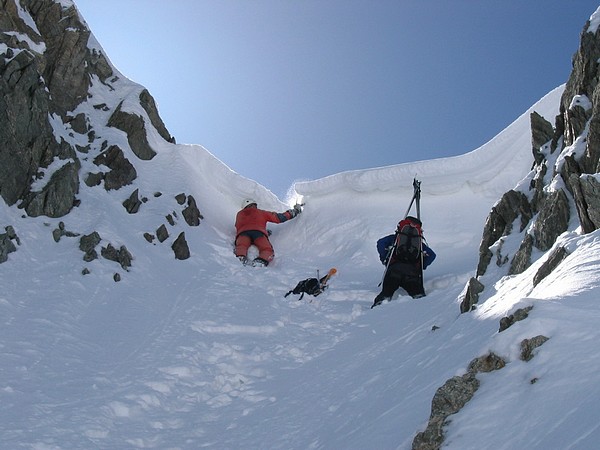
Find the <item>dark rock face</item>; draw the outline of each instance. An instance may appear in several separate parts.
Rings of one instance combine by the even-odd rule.
[[[576,211],[581,230],[585,233],[594,232],[600,225],[600,133],[600,67],[597,63],[600,57],[600,32],[588,33],[589,21],[582,32],[580,46],[573,59],[573,69],[561,98],[559,112],[554,125],[535,112],[531,116],[533,163],[529,189],[521,187],[519,191],[511,190],[493,207],[487,219],[479,250],[479,261],[476,274],[478,279],[484,275],[496,255],[496,265],[501,266],[511,260],[506,275],[522,274],[532,263],[532,256],[534,248],[543,252],[550,250],[560,235],[569,229],[572,220],[571,211]],[[520,247],[513,255],[501,253],[503,240],[517,233],[522,234]],[[551,258],[533,282],[537,283],[556,266],[557,258]],[[476,297],[464,298],[460,312],[471,310]],[[513,224],[520,217],[519,230],[513,230]]]
[[[169,236],[168,230],[164,224],[163,224],[156,230],[156,234],[157,238],[161,243],[165,241]]]
[[[179,260],[184,260],[190,258],[190,252],[187,241],[186,241],[184,232],[179,234],[179,235],[172,245],[173,250],[175,255],[175,258]]]
[[[593,192],[595,191],[591,175],[600,172],[600,91],[598,84],[600,73],[600,68],[597,62],[600,55],[600,34],[597,30],[595,33],[587,32],[591,23],[587,22],[581,35],[580,46],[573,59],[573,68],[561,99],[560,114],[557,118],[557,122],[564,131],[564,142],[567,146],[573,144],[582,134],[586,125],[590,128],[585,141],[585,148],[582,155],[566,155],[565,162],[560,171],[560,175],[571,195],[575,204],[582,230],[586,233],[592,232],[598,228],[598,223],[590,218],[598,216],[598,201]]]
[[[80,239],[79,247],[84,253],[83,261],[90,262],[98,257],[95,247],[101,242],[100,234],[94,231],[91,234],[82,236]]]
[[[431,413],[427,428],[422,432],[418,433],[414,439],[412,445],[412,450],[435,450],[440,449],[444,439],[444,433],[443,428],[446,423],[448,416],[456,413],[461,410],[464,406],[473,396],[478,389],[480,384],[479,380],[470,372],[462,376],[456,376],[450,379],[441,387],[436,392],[432,401]]]
[[[22,18],[14,0],[0,0],[0,43],[8,48],[0,56],[0,196],[9,206],[18,203],[31,216],[63,217],[76,205],[80,181],[78,152],[87,153],[90,146],[74,145],[57,136],[73,133],[87,134],[90,142],[97,138],[93,125],[85,113],[72,113],[84,102],[88,101],[92,79],[108,86],[120,79],[102,52],[87,46],[92,32],[82,23],[75,6],[65,7],[51,0],[20,0],[20,5],[35,23],[35,30]],[[109,124],[125,132],[130,146],[136,156],[141,159],[151,159],[156,153],[149,146],[146,133],[153,126],[167,142],[174,142],[159,116],[154,100],[148,91],[143,88],[138,95],[137,102],[147,114],[146,118],[123,111],[120,104],[110,117]],[[99,174],[86,174],[86,185],[93,186],[104,180],[106,189],[117,189],[135,179],[135,170],[121,150],[120,167],[103,177]],[[32,184],[51,163],[62,168],[53,173],[48,173],[43,189],[33,189]],[[93,106],[106,111],[110,109],[104,104]],[[109,143],[109,153],[115,147]]]
[[[24,200],[23,206],[30,215],[47,215],[51,217],[59,217],[67,213],[73,206],[78,182],[78,162],[74,162],[57,176],[53,176],[42,193],[30,193],[30,185],[40,168],[45,168],[56,158],[61,160],[74,159],[76,150],[63,141],[57,141],[49,116],[54,115],[65,120],[66,113],[86,98],[89,85],[89,70],[96,70],[101,79],[113,72],[104,58],[99,55],[92,55],[86,47],[90,32],[80,22],[75,8],[63,9],[58,3],[40,0],[25,0],[20,3],[31,15],[36,23],[37,31],[32,29],[20,18],[14,2],[9,0],[0,0],[0,26],[2,31],[12,31],[29,36],[39,47],[29,49],[29,44],[11,35],[0,33],[0,42],[8,45],[8,51],[0,57],[0,148],[0,195],[10,206],[20,199]]]
[[[203,218],[198,208],[194,197],[190,195],[188,198],[188,204],[186,208],[182,211],[182,215],[183,215],[186,222],[189,226],[198,226]]]
[[[560,112],[559,120],[564,124],[565,145],[571,145],[580,134],[573,131],[577,128],[572,122],[568,113],[574,100],[578,95],[584,95],[591,99],[593,98],[598,82],[598,66],[597,62],[600,57],[600,43],[598,32],[594,33],[588,33],[589,22],[584,26],[581,36],[579,49],[575,54],[573,58],[573,69],[567,83],[561,99]]]
[[[130,197],[123,202],[123,205],[129,214],[134,214],[138,212],[142,204],[142,202],[139,198],[139,191],[137,188],[130,196]]]
[[[525,308],[521,308],[517,310],[512,314],[505,317],[500,320],[499,332],[505,331],[507,329],[517,322],[518,322],[527,318],[530,312],[533,308],[533,305]]]
[[[575,197],[580,201],[577,204],[577,209],[580,216],[585,217],[586,221],[585,229],[590,232],[600,227],[600,182],[592,175],[587,175],[587,174],[580,177],[578,181],[581,188],[580,195]]]
[[[5,233],[0,233],[0,263],[5,263],[8,259],[8,254],[16,251],[17,247],[15,245],[15,241],[18,245],[20,243],[19,239],[13,227],[11,226],[5,226]]]
[[[544,157],[540,150],[550,141],[551,141],[554,135],[554,129],[551,123],[549,122],[536,112],[535,111],[530,114],[532,134],[532,151],[534,155],[535,164],[538,164],[542,162]]]
[[[533,246],[533,238],[530,234],[526,234],[519,248],[512,259],[510,268],[507,275],[513,275],[518,274],[523,272],[530,266],[531,262],[531,257]]]
[[[117,109],[110,118],[108,122],[108,126],[116,128],[126,132],[129,145],[138,158],[145,160],[150,160],[157,154],[150,146],[147,139],[146,128],[142,117],[134,114],[122,111],[122,103],[117,108]]]
[[[534,238],[534,244],[539,250],[546,251],[550,249],[560,234],[567,230],[570,216],[569,201],[564,191],[560,189],[548,195],[543,203],[542,207],[535,222],[533,234]]]
[[[567,250],[563,247],[556,247],[552,252],[547,259],[541,266],[534,277],[533,281],[533,285],[536,286],[556,268],[569,254]]]
[[[584,28],[579,49],[573,60],[573,69],[561,99],[560,112],[554,128],[537,113],[531,114],[533,164],[529,187],[508,191],[492,209],[487,219],[480,247],[477,277],[470,280],[460,307],[462,313],[471,311],[485,287],[479,280],[486,272],[495,255],[497,265],[502,266],[511,260],[507,275],[522,273],[530,266],[534,247],[544,253],[554,248],[533,278],[533,286],[537,285],[568,257],[567,249],[555,245],[559,236],[572,226],[571,210],[576,209],[580,228],[585,234],[594,231],[600,226],[600,183],[598,179],[600,166],[600,89],[598,85],[600,78],[600,31],[588,33],[589,21]],[[487,358],[474,360],[465,375],[451,378],[437,391],[432,402],[431,415],[426,429],[414,438],[412,449],[431,450],[442,448],[444,439],[444,428],[450,415],[455,413],[470,400],[480,385],[474,374],[504,367],[503,359],[490,354]],[[536,349],[548,340],[547,336],[539,335],[520,341],[520,359],[527,362],[534,357]],[[503,332],[515,323],[528,317],[532,306],[518,310],[501,320],[499,332]],[[514,255],[502,254],[502,245],[508,238],[522,239],[520,245]],[[519,230],[513,229],[515,223],[519,223]],[[538,382],[534,377],[529,383]]]
[[[534,356],[534,350],[544,344],[549,338],[543,335],[539,335],[532,338],[524,339],[521,343],[521,350],[520,359],[523,361],[530,361]]]
[[[461,303],[460,307],[461,313],[470,312],[478,301],[479,295],[484,290],[485,286],[475,278],[471,278],[469,281],[466,293],[464,298]]]
[[[132,264],[133,257],[126,247],[122,245],[118,250],[111,244],[109,244],[101,249],[101,255],[106,259],[119,263],[123,269],[127,270]]]
[[[437,390],[432,401],[431,412],[428,424],[424,431],[417,434],[414,439],[412,445],[412,450],[436,450],[440,448],[444,440],[444,432],[443,428],[448,422],[448,417],[460,411],[472,398],[480,386],[480,382],[476,377],[477,373],[494,371],[503,368],[506,364],[504,360],[493,353],[475,359],[471,361],[466,374],[453,377]]]
[[[76,203],[75,195],[77,194],[79,189],[78,176],[79,163],[66,163],[62,168],[54,172],[48,184],[39,192],[29,192],[25,197],[19,207],[23,207],[30,216],[34,217],[43,215],[56,218],[66,215]]]
[[[61,221],[56,229],[54,229],[52,233],[54,241],[58,243],[62,237],[76,237],[80,235],[78,233],[67,230],[65,224]]]
[[[155,103],[154,99],[151,95],[148,90],[144,89],[140,95],[140,103],[143,108],[146,112],[152,124],[156,129],[164,140],[168,142],[175,143],[175,138],[171,136],[164,124],[158,113],[158,109]]]
[[[500,201],[493,207],[486,221],[482,239],[480,246],[480,259],[477,270],[477,276],[483,275],[492,259],[493,255],[489,248],[503,236],[509,235],[512,232],[513,222],[521,215],[520,232],[524,229],[532,216],[531,206],[527,198],[523,193],[512,190],[504,194]]]
[[[443,447],[444,440],[444,427],[450,423],[450,416],[460,411],[474,396],[479,387],[480,383],[476,376],[480,373],[487,373],[502,369],[507,365],[505,359],[492,352],[474,359],[469,363],[466,373],[461,376],[455,376],[446,381],[436,392],[432,401],[430,417],[426,429],[415,436],[412,445],[412,450],[437,450]],[[520,343],[520,359],[526,362],[531,360],[535,355],[535,350],[546,342],[549,338],[539,335],[528,339],[523,339]],[[500,320],[500,332],[504,331],[515,323],[526,319],[534,306],[529,306],[517,310],[512,314]],[[535,383],[538,378],[533,378],[530,383]]]
[[[40,40],[46,44],[46,51],[44,55],[42,75],[52,96],[52,102],[56,112],[63,118],[68,111],[74,110],[77,105],[86,99],[90,83],[90,74],[95,74],[103,82],[114,74],[104,55],[90,51],[87,47],[90,32],[87,28],[79,19],[78,13],[74,7],[63,9],[60,4],[44,0],[29,0],[20,3],[32,16],[40,33]]]
[[[59,153],[58,145],[53,138],[49,138],[53,133],[47,117],[49,99],[48,93],[40,86],[39,75],[33,54],[27,50],[19,51],[15,56],[15,51],[10,50],[5,54],[0,54],[0,136],[0,194],[6,203],[10,205],[15,204],[28,190],[30,184],[40,166],[49,164],[53,155]]]
[[[167,144],[176,142],[159,116],[156,103],[148,91],[123,77],[113,68],[80,16],[75,6],[53,0],[0,0],[0,153],[0,198],[10,206],[15,205],[31,216],[64,217],[82,203],[81,191],[103,186],[106,191],[118,191],[138,180],[136,164],[153,159],[157,152],[150,145],[159,135]],[[193,196],[182,193],[180,205],[186,205],[179,211],[165,211],[169,226],[176,226],[180,212],[188,226],[198,226],[203,218]],[[120,200],[128,214],[136,214],[148,199],[140,195],[139,188],[134,187],[127,197],[121,196]],[[102,249],[103,257],[117,261],[126,271],[132,260],[125,246],[116,250],[110,244]],[[99,237],[92,234],[82,238],[84,259],[89,262],[99,257],[95,248],[99,243]],[[171,244],[177,258],[184,259],[190,256],[184,232]],[[2,259],[17,248],[11,238],[3,238]],[[157,239],[161,243],[170,236],[165,225],[158,228]],[[53,231],[54,239],[60,239],[67,232],[59,228]],[[149,233],[139,232],[150,243],[156,238]],[[121,130],[125,135],[111,131],[107,127]],[[96,165],[97,169],[90,168],[90,161]]]
[[[124,155],[122,150],[116,146],[112,146],[103,152],[94,159],[94,163],[99,166],[103,165],[111,169],[111,170],[100,177],[104,179],[104,186],[107,191],[112,190],[117,190],[124,186],[132,183],[138,175],[135,168],[131,163]]]

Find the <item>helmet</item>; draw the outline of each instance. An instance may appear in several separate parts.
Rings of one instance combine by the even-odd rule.
[[[241,206],[242,208],[243,209],[251,205],[257,205],[257,202],[254,200],[250,198],[245,198],[247,199],[244,199]]]

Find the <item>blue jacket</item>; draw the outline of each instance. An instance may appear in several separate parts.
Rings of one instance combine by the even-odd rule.
[[[396,236],[396,234],[392,234],[382,238],[377,241],[377,250],[379,254],[380,261],[385,265],[387,262],[386,258],[390,249],[394,244]],[[423,263],[423,269],[425,269],[435,260],[436,256],[435,252],[422,241]]]

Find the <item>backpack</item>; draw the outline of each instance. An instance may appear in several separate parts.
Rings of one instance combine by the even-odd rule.
[[[408,216],[399,222],[396,233],[396,242],[395,247],[394,260],[405,263],[416,263],[420,262],[421,256],[422,234],[421,221],[418,219],[411,216]]]
[[[299,281],[295,288],[283,296],[286,297],[291,294],[302,294],[298,300],[302,299],[305,293],[315,296],[315,297],[322,293],[326,286],[321,286],[320,281],[316,278],[311,278]]]
[[[328,271],[326,275],[320,278],[309,278],[298,282],[294,289],[286,293],[283,297],[287,297],[291,294],[301,294],[298,300],[302,299],[305,293],[306,293],[315,297],[321,294],[328,287],[327,283],[332,276],[337,273],[337,269],[333,268]]]

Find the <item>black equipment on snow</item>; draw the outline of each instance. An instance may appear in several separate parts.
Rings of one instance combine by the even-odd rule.
[[[291,290],[284,295],[284,297],[288,297],[291,294],[301,294],[298,300],[302,299],[305,293],[306,293],[315,297],[319,295],[328,287],[327,284],[328,280],[338,271],[334,268],[331,268],[325,276],[319,278],[319,271],[317,271],[317,278],[310,278],[300,281],[293,290]]]

